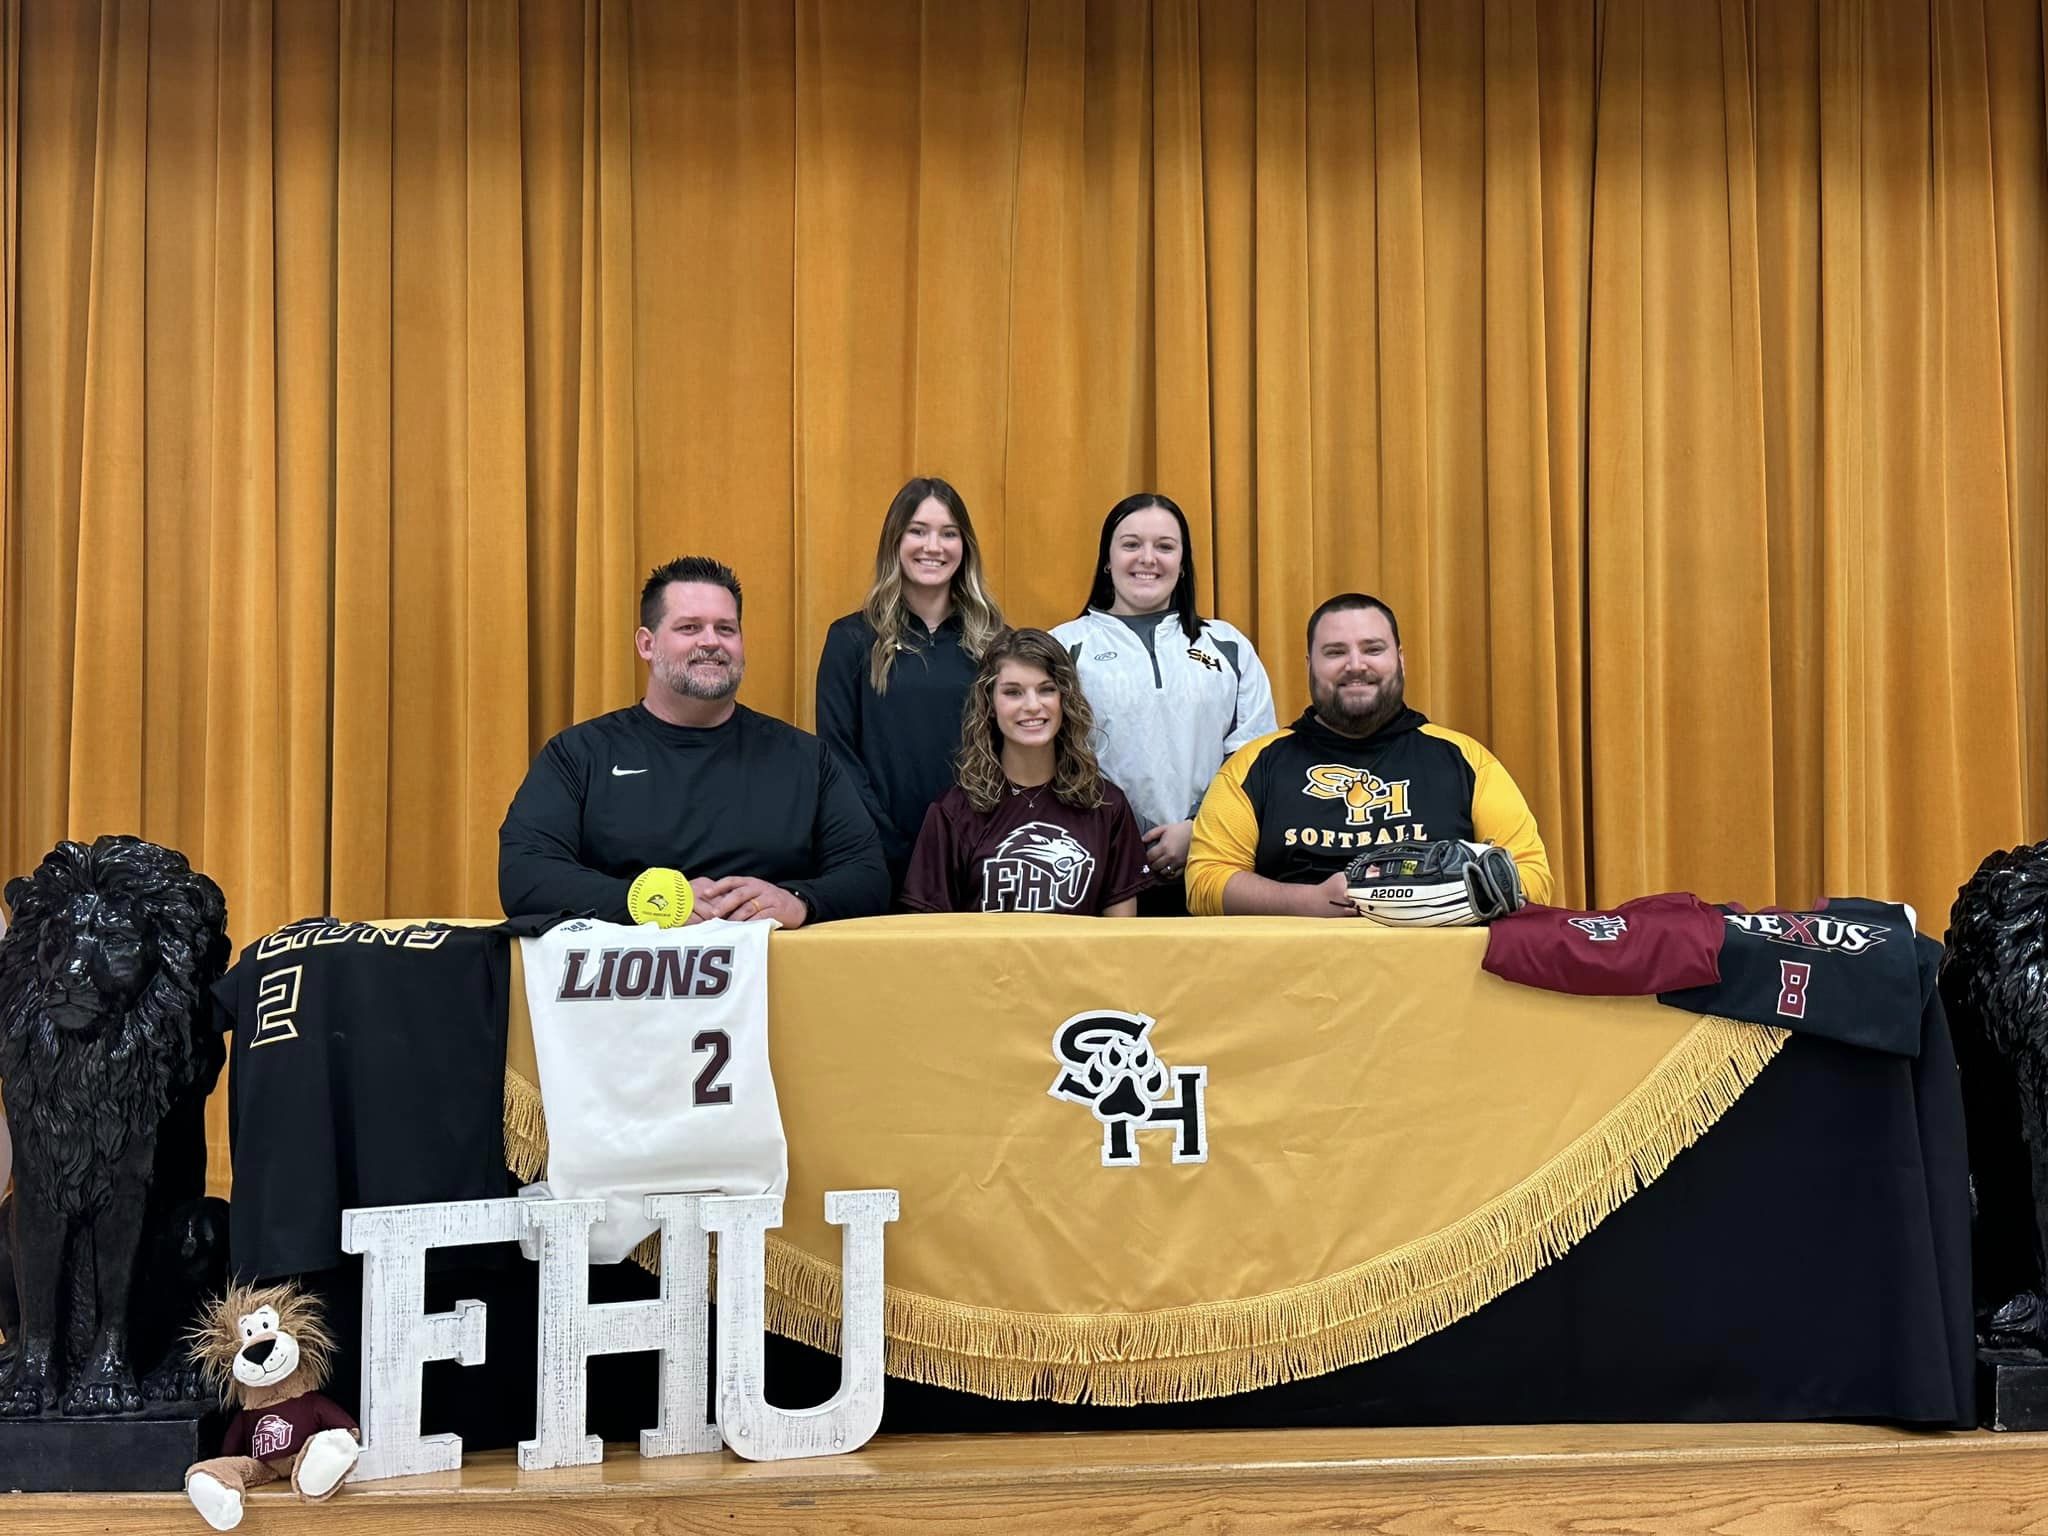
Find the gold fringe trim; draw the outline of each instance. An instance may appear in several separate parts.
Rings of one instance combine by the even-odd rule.
[[[633,1248],[626,1257],[653,1275],[660,1275],[661,1232],[658,1228]],[[709,1278],[715,1282],[715,1265],[707,1273]]]
[[[1632,1093],[1550,1161],[1500,1196],[1445,1228],[1324,1279],[1254,1297],[1129,1313],[1083,1314],[1020,1313],[967,1305],[890,1287],[884,1290],[889,1374],[998,1399],[1128,1404],[1192,1401],[1310,1377],[1387,1354],[1465,1317],[1567,1252],[1713,1126],[1781,1049],[1786,1031],[1709,1016],[1702,1019]],[[838,1266],[769,1235],[766,1259],[768,1324],[778,1332],[829,1352],[838,1352],[840,1281]]]
[[[1788,1035],[1780,1029],[1705,1015],[1630,1094],[1550,1161],[1503,1194],[1443,1229],[1328,1277],[1263,1295],[1140,1312],[1091,1314],[1024,1313],[979,1307],[885,1286],[887,1369],[893,1376],[992,1398],[1125,1405],[1199,1400],[1319,1375],[1392,1352],[1464,1318],[1567,1252],[1713,1126],[1777,1054]],[[839,1266],[770,1235],[766,1249],[767,1322],[778,1333],[835,1354],[839,1348]],[[505,1123],[507,1164],[524,1179],[538,1177],[546,1162],[546,1129],[537,1087],[507,1069]],[[632,1260],[659,1273],[658,1233],[634,1249]]]
[[[548,1140],[543,1102],[539,1087],[508,1067],[504,1075],[504,1147],[507,1167],[524,1182],[533,1182],[541,1177],[546,1167]]]

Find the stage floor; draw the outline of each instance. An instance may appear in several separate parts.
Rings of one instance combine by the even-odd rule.
[[[521,1474],[510,1452],[479,1453],[459,1473],[350,1486],[330,1504],[309,1508],[274,1488],[253,1495],[242,1531],[518,1536],[522,1533],[703,1533],[1057,1531],[1067,1536],[1107,1531],[1513,1533],[1647,1532],[2019,1534],[2048,1527],[2048,1435],[1902,1431],[1855,1426],[1790,1424],[1506,1427],[887,1437],[848,1457],[758,1465],[724,1454],[645,1461],[617,1446],[600,1467]],[[0,1531],[78,1536],[207,1529],[179,1495],[13,1495],[0,1495]]]

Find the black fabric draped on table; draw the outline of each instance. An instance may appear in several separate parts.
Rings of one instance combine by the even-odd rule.
[[[1796,1035],[1709,1134],[1564,1257],[1460,1322],[1386,1357],[1303,1381],[1200,1402],[1120,1408],[997,1401],[891,1380],[884,1432],[1614,1421],[1867,1420],[1954,1427],[1974,1424],[1969,1209],[1963,1113],[1953,1048],[1932,979],[1939,948],[1923,943],[1922,1049],[1913,1059]],[[428,1305],[441,1310],[468,1296],[488,1303],[487,1364],[467,1369],[446,1361],[426,1366],[422,1430],[459,1432],[471,1451],[508,1445],[533,1434],[534,1271],[511,1246],[431,1253]],[[609,1440],[630,1440],[653,1419],[654,1357],[639,1354],[591,1360],[592,1429]],[[773,1337],[767,1349],[771,1400],[799,1408],[824,1400],[837,1387],[837,1359]],[[319,1276],[343,1348],[331,1393],[354,1410],[359,1306],[352,1267]],[[627,1263],[591,1271],[594,1301],[653,1294],[653,1277]]]

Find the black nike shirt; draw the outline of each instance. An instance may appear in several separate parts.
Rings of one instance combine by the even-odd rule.
[[[814,921],[883,913],[891,895],[880,843],[858,793],[816,736],[741,706],[718,727],[672,726],[637,704],[572,726],[551,739],[536,758],[500,826],[500,897],[507,916],[575,913],[628,922],[627,895],[632,879],[648,867],[675,867],[691,879],[750,875],[784,887],[808,901]]]

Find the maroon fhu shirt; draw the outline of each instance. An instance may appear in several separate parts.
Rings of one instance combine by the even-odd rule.
[[[240,1410],[228,1423],[221,1450],[221,1456],[247,1456],[264,1461],[290,1461],[313,1435],[329,1427],[356,1431],[358,1424],[333,1401],[318,1393],[310,1392],[264,1408]]]
[[[1106,908],[1131,897],[1149,885],[1141,836],[1123,792],[1105,779],[1102,805],[1088,811],[1058,801],[1049,785],[1030,790],[1012,789],[992,813],[977,812],[960,786],[952,786],[927,812],[907,869],[902,902],[910,910],[936,912],[998,911],[1100,915]]]
[[[1484,969],[1510,981],[1564,993],[1603,996],[1642,996],[1718,983],[1725,925],[1721,914],[1689,893],[1671,893],[1642,897],[1606,911],[1579,911],[1532,904],[1489,925]]]

